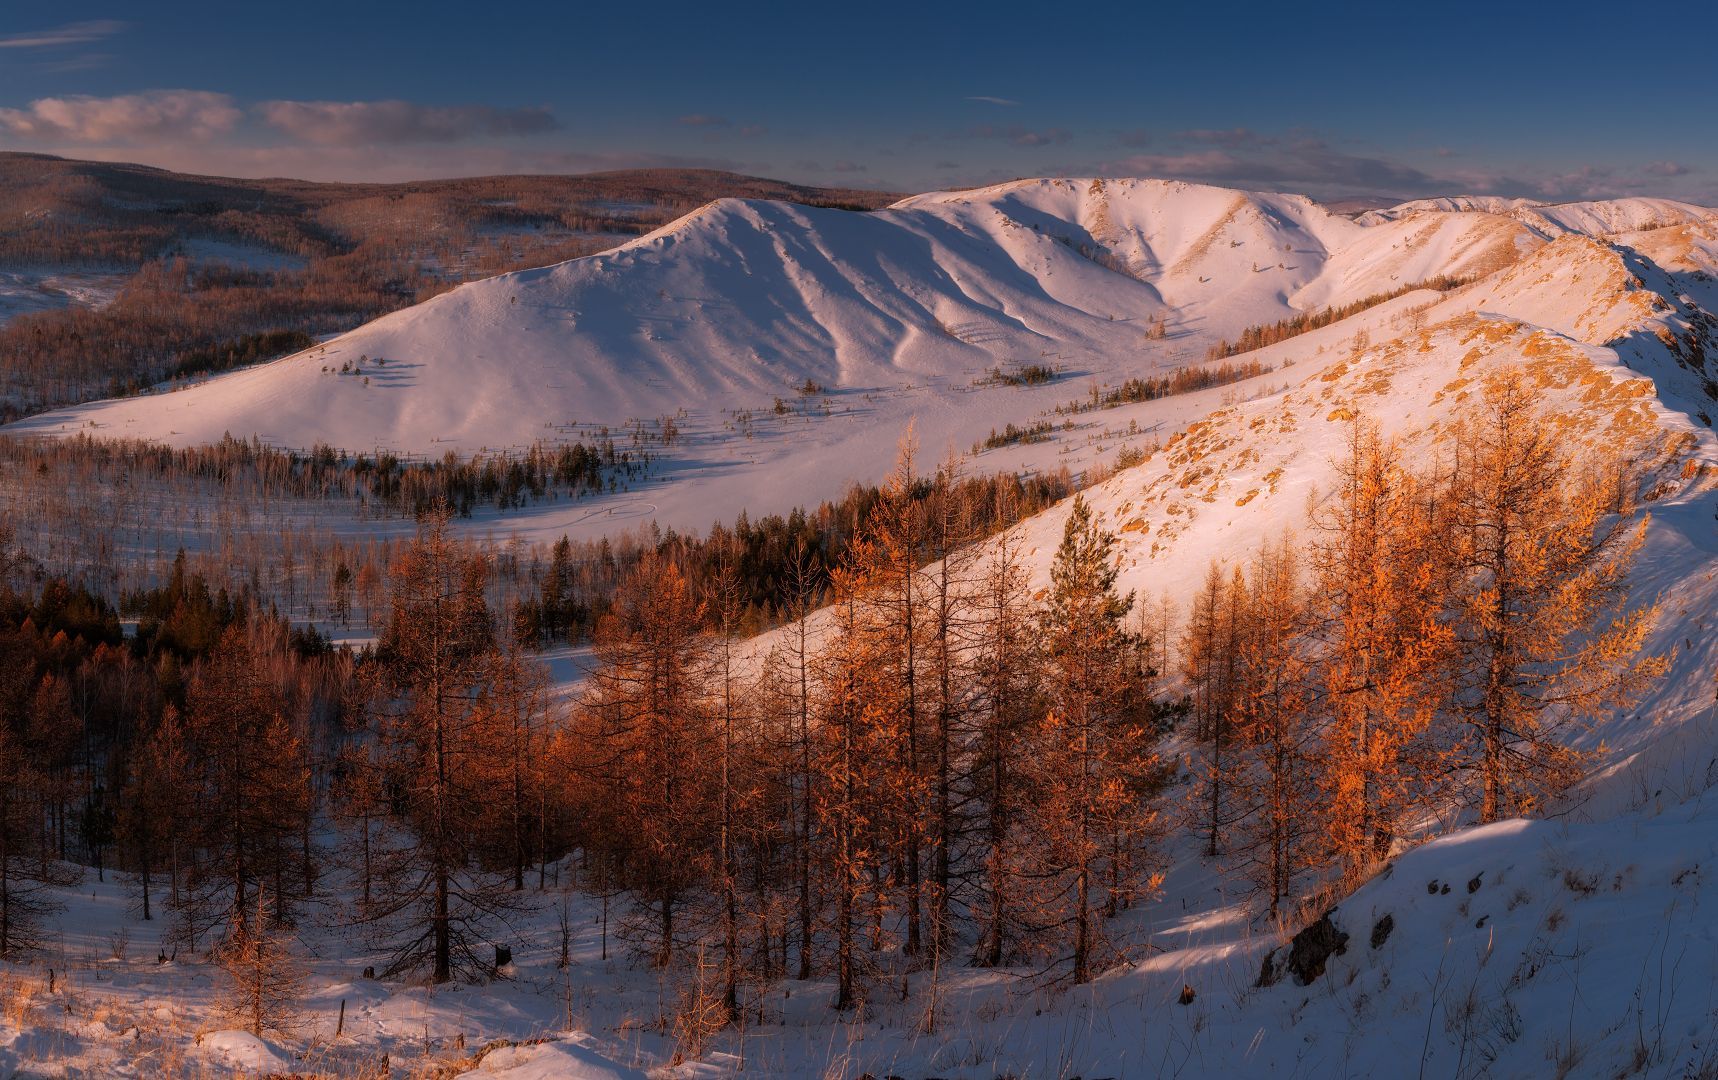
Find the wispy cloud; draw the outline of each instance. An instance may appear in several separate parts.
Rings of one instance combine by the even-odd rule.
[[[1018,100],[996,96],[986,95],[968,95],[965,100],[1005,107],[1015,107],[1021,104]]]
[[[106,142],[135,143],[145,141],[206,141],[232,132],[243,116],[229,95],[204,91],[158,90],[110,97],[76,96],[40,98],[21,108],[0,108],[0,134],[33,142],[101,143]]]
[[[277,100],[260,103],[254,110],[264,124],[302,141],[327,146],[456,142],[480,136],[514,136],[538,134],[559,129],[559,121],[546,109],[534,107],[502,109],[484,105],[430,106],[399,100],[346,102]]]
[[[1336,149],[1321,139],[1301,133],[1274,136],[1234,130],[1179,132],[1162,152],[1145,152],[1065,170],[1179,179],[1245,188],[1293,191],[1321,197],[1371,195],[1406,198],[1433,195],[1466,194],[1526,195],[1547,200],[1600,199],[1638,193],[1663,193],[1667,181],[1688,175],[1694,168],[1677,161],[1660,161],[1629,169],[1590,164],[1567,168],[1452,168],[1440,163],[1436,171],[1381,153]],[[1457,156],[1444,148],[1434,148],[1429,154],[1443,163]]]
[[[48,49],[89,44],[112,36],[126,29],[127,23],[117,20],[94,20],[66,24],[56,27],[37,31],[0,35],[0,49]]]
[[[1136,175],[1195,180],[1230,186],[1304,189],[1313,194],[1367,192],[1418,194],[1441,188],[1437,179],[1416,167],[1379,157],[1347,154],[1309,147],[1286,152],[1261,155],[1244,155],[1228,149],[1192,149],[1171,153],[1134,155],[1114,164],[1122,170]]]

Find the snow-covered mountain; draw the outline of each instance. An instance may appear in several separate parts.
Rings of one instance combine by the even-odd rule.
[[[452,448],[502,447],[675,415],[685,443],[650,490],[650,506],[669,523],[698,526],[737,504],[773,511],[831,495],[885,471],[895,440],[913,417],[928,450],[966,449],[1004,422],[1023,421],[1102,384],[1202,360],[1210,344],[1246,328],[1445,276],[1474,276],[1508,264],[1543,241],[1519,222],[1484,214],[1444,214],[1362,227],[1303,198],[1145,180],[1043,180],[909,199],[883,212],[858,213],[760,201],[722,200],[604,255],[476,282],[295,356],[178,391],[48,413],[17,426],[22,430],[132,436],[192,445],[231,433],[282,445],[437,454]],[[990,368],[1050,364],[1066,374],[1049,385],[1023,388],[977,384]],[[1076,465],[1093,458],[1087,447],[1065,440],[1056,449]]]
[[[1475,212],[1510,217],[1548,238],[1571,233],[1611,235],[1714,220],[1714,210],[1671,200],[1639,197],[1609,200],[1552,203],[1496,196],[1455,196],[1410,201],[1387,209],[1370,211],[1356,218],[1361,224],[1376,225],[1428,213]]]

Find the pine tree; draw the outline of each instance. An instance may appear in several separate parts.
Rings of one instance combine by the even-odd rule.
[[[1038,869],[1048,887],[1040,903],[1048,924],[1065,941],[1072,982],[1087,983],[1102,964],[1102,909],[1115,906],[1118,894],[1154,889],[1155,875],[1137,884],[1138,849],[1157,825],[1153,799],[1165,776],[1155,752],[1157,716],[1139,679],[1138,645],[1124,625],[1134,597],[1116,592],[1115,536],[1098,528],[1084,499],[1077,495],[1051,569],[1051,590],[1039,620],[1046,657],[1044,684],[1049,707],[1033,736],[1037,788],[1034,808]],[[1097,898],[1107,878],[1111,883],[1108,901]]]
[[[642,911],[629,930],[655,966],[667,967],[684,935],[679,919],[691,909],[696,889],[710,879],[718,796],[710,764],[719,749],[710,708],[711,639],[704,629],[705,609],[676,561],[652,555],[641,562],[598,627],[595,658],[584,708],[599,724],[596,734],[601,753],[618,785],[616,796],[628,834],[624,874]]]
[[[1300,872],[1313,865],[1318,853],[1314,842],[1320,819],[1316,809],[1321,771],[1313,709],[1318,670],[1309,636],[1309,605],[1294,549],[1286,538],[1261,549],[1246,585],[1238,657],[1232,744],[1227,764],[1229,797],[1238,809],[1230,858],[1265,899],[1268,913],[1275,918]]]
[[[1569,727],[1629,697],[1665,669],[1664,659],[1639,655],[1657,613],[1656,605],[1626,612],[1626,574],[1645,536],[1648,519],[1632,520],[1632,495],[1640,480],[1614,453],[1583,464],[1563,451],[1554,428],[1541,418],[1539,398],[1522,372],[1513,369],[1487,378],[1479,413],[1459,430],[1451,501],[1460,578],[1452,604],[1457,637],[1456,710],[1471,734],[1460,750],[1460,763],[1478,776],[1480,819],[1489,822],[1511,813],[1529,812],[1577,778],[1583,756],[1561,739]]]
[[[372,851],[377,901],[362,916],[392,931],[387,975],[428,968],[433,983],[448,983],[456,974],[472,977],[490,970],[481,950],[513,905],[510,874],[492,872],[480,857],[481,824],[497,796],[481,767],[487,727],[479,702],[496,673],[497,649],[493,620],[485,599],[486,562],[448,535],[446,514],[434,514],[421,525],[416,540],[395,562],[392,574],[389,618],[379,646],[370,693],[378,724],[384,783],[401,807],[403,831]]]
[[[1347,454],[1338,464],[1338,486],[1331,504],[1315,514],[1311,559],[1316,576],[1317,624],[1324,651],[1327,750],[1325,756],[1330,849],[1351,880],[1359,880],[1377,860],[1386,857],[1414,798],[1431,784],[1438,770],[1427,735],[1437,704],[1443,699],[1452,635],[1442,610],[1450,573],[1445,524],[1435,518],[1438,499],[1402,467],[1397,447],[1382,439],[1375,424],[1357,420],[1350,425]]]
[[[1034,802],[1028,734],[1038,712],[1036,627],[1028,591],[1029,577],[1018,540],[1006,534],[991,547],[976,600],[971,666],[974,689],[972,705],[976,747],[969,783],[969,797],[983,808],[979,913],[978,963],[991,967],[1003,965],[1027,936],[1023,846],[1031,841],[1023,834],[1022,823]]]

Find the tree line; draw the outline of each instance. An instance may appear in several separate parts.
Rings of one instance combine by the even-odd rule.
[[[1360,312],[1411,292],[1426,289],[1447,292],[1472,282],[1475,278],[1450,275],[1440,275],[1388,291],[1370,295],[1346,304],[1302,313],[1274,323],[1247,327],[1233,341],[1222,339],[1207,350],[1207,360],[1219,360],[1254,351],[1333,324]]]

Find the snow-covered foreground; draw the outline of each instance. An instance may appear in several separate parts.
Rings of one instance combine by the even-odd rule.
[[[930,451],[1080,396],[1087,379],[1156,372],[1236,329],[1445,274],[1480,276],[1451,292],[1416,291],[1254,354],[1275,370],[1235,386],[1083,414],[1051,441],[981,455],[980,467],[1085,464],[1128,445],[1150,456],[1085,493],[1101,523],[1121,537],[1122,586],[1184,608],[1210,560],[1244,561],[1326,494],[1350,418],[1372,417],[1419,463],[1434,461],[1488,373],[1520,367],[1547,398],[1545,421],[1570,445],[1631,450],[1651,471],[1650,530],[1632,577],[1633,602],[1661,608],[1649,648],[1672,662],[1650,694],[1580,737],[1597,756],[1594,774],[1543,819],[1461,829],[1400,853],[1371,883],[1336,901],[1323,937],[1343,945],[1308,982],[1291,973],[1259,986],[1268,953],[1283,967],[1291,938],[1331,906],[1315,902],[1279,928],[1247,912],[1236,880],[1184,838],[1167,842],[1163,896],[1119,917],[1132,960],[1078,991],[1052,991],[1029,971],[894,971],[875,985],[863,1018],[833,1014],[828,983],[783,981],[751,987],[747,1021],[683,1061],[669,1023],[683,984],[628,963],[590,897],[570,897],[574,963],[559,969],[561,895],[553,881],[514,930],[516,968],[502,982],[436,991],[357,977],[372,957],[338,921],[339,894],[304,935],[312,988],[296,1037],[265,1044],[217,1028],[215,970],[189,954],[157,965],[158,925],[136,921],[113,881],[68,890],[61,941],[43,965],[7,968],[0,1011],[0,1069],[68,1067],[90,1075],[377,1070],[384,1053],[396,1076],[455,1066],[507,1077],[670,1075],[973,1077],[1718,1076],[1718,945],[1708,913],[1718,897],[1718,715],[1713,698],[1718,598],[1718,440],[1712,435],[1718,246],[1708,211],[1642,200],[1554,208],[1461,199],[1341,220],[1299,199],[1168,185],[1077,181],[922,197],[872,216],[724,202],[609,255],[469,286],[303,355],[176,394],[92,406],[34,423],[197,442],[230,430],[288,443],[378,441],[407,448],[528,442],[554,422],[611,423],[684,412],[687,441],[649,491],[487,522],[541,537],[581,524],[602,533],[617,506],[676,525],[786,507],[879,475],[909,417]],[[1081,374],[1038,388],[973,385],[986,367],[1046,358]],[[1042,579],[1067,513],[1056,507],[1013,530]],[[370,386],[319,369],[361,354],[388,358]],[[793,401],[786,414],[733,419],[779,394]],[[563,682],[577,677],[579,656],[555,657]],[[810,377],[821,389],[801,401],[791,387]],[[1144,334],[1162,313],[1166,337]]]
[[[516,925],[515,965],[508,978],[482,987],[414,988],[359,977],[369,958],[351,937],[333,928],[305,931],[310,980],[295,1038],[262,1040],[223,1027],[216,1012],[221,976],[195,956],[157,963],[159,923],[138,922],[118,884],[87,882],[66,896],[73,906],[44,965],[0,970],[0,1075],[219,1076],[232,1074],[435,1075],[437,1068],[521,1080],[646,1076],[991,1077],[1712,1076],[1718,1068],[1718,937],[1708,913],[1718,901],[1718,762],[1710,757],[1673,773],[1646,774],[1635,806],[1609,820],[1510,821],[1449,835],[1403,854],[1374,881],[1338,904],[1331,923],[1347,940],[1309,986],[1287,973],[1273,986],[1258,986],[1264,958],[1284,936],[1223,903],[1223,880],[1186,859],[1165,901],[1122,917],[1134,942],[1149,941],[1150,957],[1071,992],[1045,990],[1028,972],[924,971],[880,985],[863,1021],[831,1012],[832,985],[783,981],[751,989],[745,1026],[716,1036],[697,1060],[680,1062],[670,1025],[682,983],[601,955],[600,915],[594,900],[573,897],[573,964],[560,970],[556,889],[539,896],[539,914]]]

